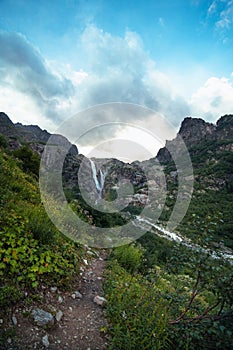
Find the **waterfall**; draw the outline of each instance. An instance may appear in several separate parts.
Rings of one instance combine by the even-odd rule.
[[[102,172],[101,168],[97,173],[97,169],[95,164],[90,158],[91,167],[92,171],[92,175],[95,185],[96,189],[100,196],[100,198],[103,190],[105,179],[106,174]]]

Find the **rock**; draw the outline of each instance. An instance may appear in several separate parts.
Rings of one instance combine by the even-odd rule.
[[[58,297],[58,302],[61,303],[63,302],[63,297],[61,296]]]
[[[55,315],[57,322],[61,322],[60,321],[63,316],[63,312],[60,310],[56,313],[56,317]]]
[[[13,313],[12,319],[13,325],[16,326],[18,322],[17,323],[17,319],[15,315]]]
[[[107,301],[105,298],[97,295],[98,296],[95,296],[93,301],[98,305],[103,306]]]
[[[77,299],[81,299],[82,298],[82,294],[78,291],[75,291],[75,296]]]
[[[54,318],[51,313],[49,313],[41,309],[33,309],[31,314],[32,314],[33,319],[36,324],[36,325],[41,326],[50,326],[54,324]]]
[[[45,347],[48,348],[50,344],[49,341],[47,333],[42,339],[42,342]]]
[[[52,293],[58,292],[57,291],[58,288],[56,287],[51,287],[50,289]]]
[[[94,254],[93,252],[88,250],[86,253],[89,255],[94,256],[95,256],[95,252]]]
[[[78,291],[74,291],[76,292],[72,293],[71,297],[74,299],[77,299],[75,298],[80,299],[82,298],[82,294]]]

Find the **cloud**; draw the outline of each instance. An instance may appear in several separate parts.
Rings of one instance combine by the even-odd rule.
[[[188,105],[182,98],[176,95],[167,77],[161,72],[156,69],[155,63],[144,50],[142,41],[136,33],[127,30],[124,37],[115,37],[94,26],[88,26],[84,32],[81,38],[84,53],[86,54],[87,62],[88,78],[84,81],[85,90],[81,91],[82,96],[81,103],[82,107],[88,107],[99,103],[114,102],[123,102],[139,104],[153,109],[164,114],[169,119],[176,123],[189,113]],[[171,110],[176,109],[176,114]]]
[[[90,24],[83,32],[79,38],[79,55],[85,58],[84,70],[76,71],[69,65],[50,64],[45,60],[37,49],[31,45],[23,35],[15,33],[0,32],[0,44],[1,48],[0,67],[1,76],[0,93],[6,97],[6,91],[19,99],[14,102],[20,106],[25,106],[25,113],[42,115],[56,125],[67,117],[81,110],[97,104],[112,102],[125,102],[143,105],[163,114],[177,125],[189,112],[187,103],[180,97],[176,96],[169,80],[164,74],[156,69],[155,62],[151,60],[148,54],[144,49],[141,39],[136,33],[127,30],[123,37],[114,36]],[[119,121],[128,122],[133,120],[133,116],[129,117],[119,116]],[[85,120],[80,120],[80,127],[85,128]],[[2,106],[6,107],[6,99]],[[10,111],[14,110],[11,105]]]
[[[192,95],[190,102],[190,107],[193,115],[200,116],[210,121],[214,121],[222,115],[227,114],[232,114],[233,108],[233,84],[230,79],[224,78],[211,77],[206,81],[204,85],[197,90],[197,92]]]
[[[224,8],[220,13],[220,17],[218,21],[216,23],[216,27],[222,29],[230,29],[233,23],[233,2],[232,0],[230,1],[226,1],[226,4]]]
[[[217,4],[218,0],[214,0],[210,5],[208,8],[207,13],[209,16],[213,14],[216,10],[217,8]]]
[[[68,99],[74,92],[73,85],[70,80],[53,72],[41,55],[38,50],[29,43],[23,35],[16,33],[11,33],[0,31],[0,45],[1,49],[0,62],[1,81],[0,88],[5,89],[13,90],[24,95],[27,98],[31,98],[37,108],[43,114],[49,118],[59,120],[60,118],[60,110],[62,107],[62,101]]]
[[[220,37],[224,44],[228,39],[228,32],[233,26],[233,0],[227,1],[229,0],[213,0],[207,10],[207,19],[214,19],[215,23],[215,30],[219,33]]]

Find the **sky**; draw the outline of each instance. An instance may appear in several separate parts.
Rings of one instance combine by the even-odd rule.
[[[65,121],[77,113],[77,124],[84,133],[88,130],[89,126],[81,111],[99,104],[121,102],[143,106],[163,115],[176,130],[186,116],[199,117],[214,123],[221,115],[233,113],[233,0],[77,0],[39,0],[0,0],[0,110],[5,112],[15,122],[26,124],[36,124],[52,133]],[[131,113],[123,113],[109,117],[110,122],[115,121],[123,124],[114,131],[110,130],[111,137],[123,135],[130,138],[136,129],[128,128],[126,124],[133,123],[150,131],[153,121],[150,113],[132,117]],[[85,139],[86,144],[79,147],[83,152],[103,139],[103,133],[99,132]],[[97,120],[98,115],[93,114],[90,118]],[[103,122],[108,121],[107,115]]]

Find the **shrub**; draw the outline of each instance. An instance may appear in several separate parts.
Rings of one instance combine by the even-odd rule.
[[[168,315],[168,302],[162,299],[160,295],[155,290],[152,285],[138,275],[137,277],[133,277],[115,262],[112,262],[106,273],[106,277],[104,287],[107,299],[106,313],[110,323],[111,344],[109,349],[127,349],[131,350],[158,349],[166,349],[169,344],[168,335],[166,327]]]
[[[131,273],[137,272],[142,262],[142,258],[143,254],[142,248],[137,247],[131,244],[132,245],[128,245],[117,247],[113,252],[113,257],[115,257],[121,266]]]
[[[14,155],[21,160],[22,160],[22,167],[24,171],[32,173],[38,176],[39,172],[40,160],[39,156],[28,147],[30,146],[25,145],[18,149],[19,150],[14,151]]]

